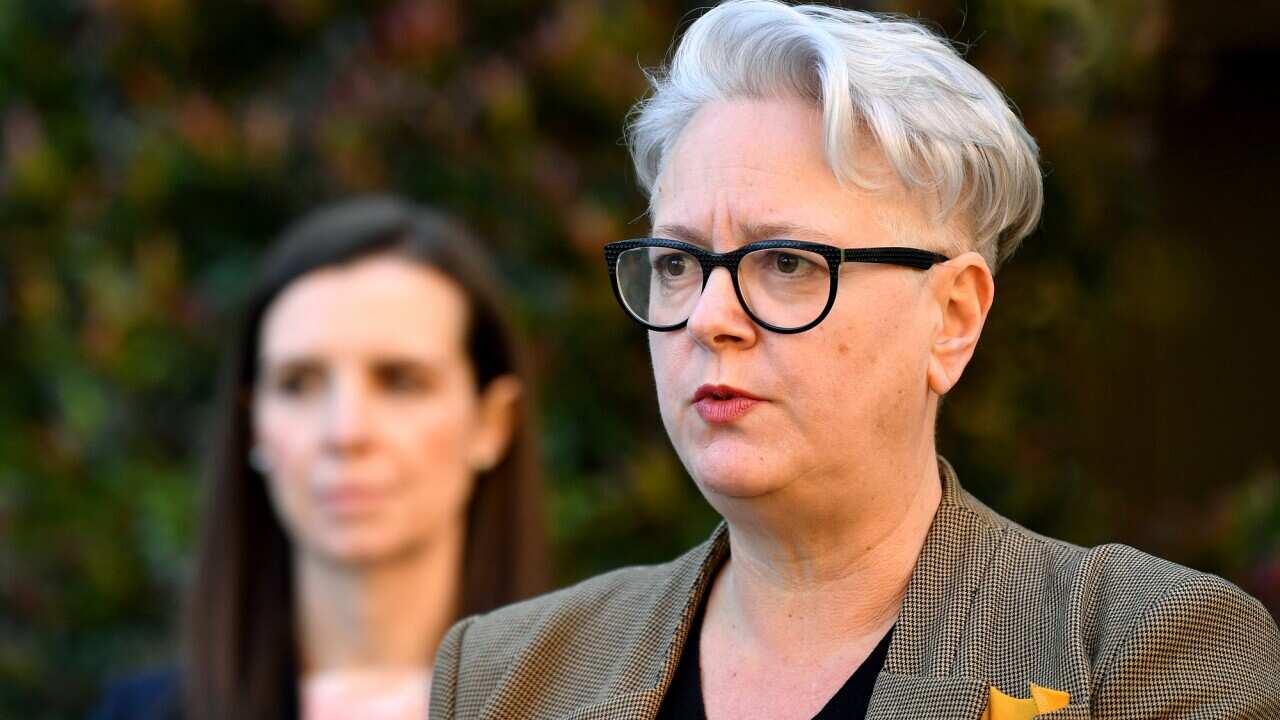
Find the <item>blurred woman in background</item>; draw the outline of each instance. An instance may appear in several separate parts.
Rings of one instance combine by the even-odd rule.
[[[265,261],[225,367],[216,415],[210,487],[188,613],[185,663],[181,672],[135,680],[114,688],[98,712],[101,718],[422,718],[426,713],[432,659],[445,629],[462,616],[499,606],[544,590],[546,570],[540,494],[529,415],[527,376],[490,260],[460,229],[435,213],[394,198],[372,198],[321,209],[288,229]]]

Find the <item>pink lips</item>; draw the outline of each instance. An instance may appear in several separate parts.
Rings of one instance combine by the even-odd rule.
[[[324,490],[320,493],[319,498],[322,506],[329,515],[336,517],[353,517],[366,515],[376,511],[381,505],[384,493],[375,489],[354,485],[343,485]]]
[[[695,393],[693,400],[694,407],[701,418],[706,422],[714,424],[725,424],[741,419],[763,400],[743,390],[726,385],[717,385],[703,384]]]

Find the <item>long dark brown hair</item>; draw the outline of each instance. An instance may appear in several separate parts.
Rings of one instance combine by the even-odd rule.
[[[286,230],[262,263],[225,361],[215,409],[206,502],[193,583],[187,605],[187,631],[183,686],[186,716],[194,720],[235,718],[249,720],[297,716],[298,649],[290,542],[269,501],[264,477],[247,462],[252,442],[251,402],[258,371],[260,325],[270,304],[292,282],[316,269],[345,264],[375,254],[390,254],[427,265],[449,277],[463,291],[470,312],[466,347],[480,389],[499,376],[514,375],[525,384],[508,453],[493,469],[480,475],[468,507],[463,576],[456,604],[462,617],[527,597],[544,589],[548,575],[541,512],[541,489],[529,410],[529,378],[523,354],[508,319],[493,263],[477,242],[441,215],[393,197],[354,199],[313,212]]]

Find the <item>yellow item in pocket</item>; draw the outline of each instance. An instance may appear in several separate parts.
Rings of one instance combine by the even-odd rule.
[[[989,689],[989,700],[988,705],[980,720],[1030,720],[1039,714],[1051,712],[1067,706],[1070,700],[1069,693],[1039,686],[1031,682],[1030,686],[1031,698],[1024,699],[1015,698],[1005,694],[993,685]]]

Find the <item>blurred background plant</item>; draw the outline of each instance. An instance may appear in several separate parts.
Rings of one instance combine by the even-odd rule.
[[[616,309],[599,256],[602,243],[644,233],[643,208],[620,138],[624,113],[645,90],[641,67],[657,64],[697,3],[668,0],[408,0],[356,3],[327,0],[0,0],[0,716],[31,719],[83,715],[105,678],[170,661],[173,617],[192,541],[203,427],[220,339],[259,251],[285,222],[318,203],[353,193],[389,189],[458,213],[500,252],[537,357],[550,486],[548,509],[563,583],[618,565],[667,559],[704,537],[716,520],[679,467],[658,422],[643,334]],[[1280,107],[1280,11],[1261,3],[1227,13],[1213,3],[1169,0],[850,0],[844,5],[927,17],[1015,100],[1043,150],[1048,195],[1044,224],[999,277],[999,300],[970,373],[945,404],[939,443],[971,491],[1034,529],[1083,544],[1117,540],[1231,578],[1280,612],[1280,443],[1274,366],[1280,351],[1273,272],[1280,262],[1272,216]]]

